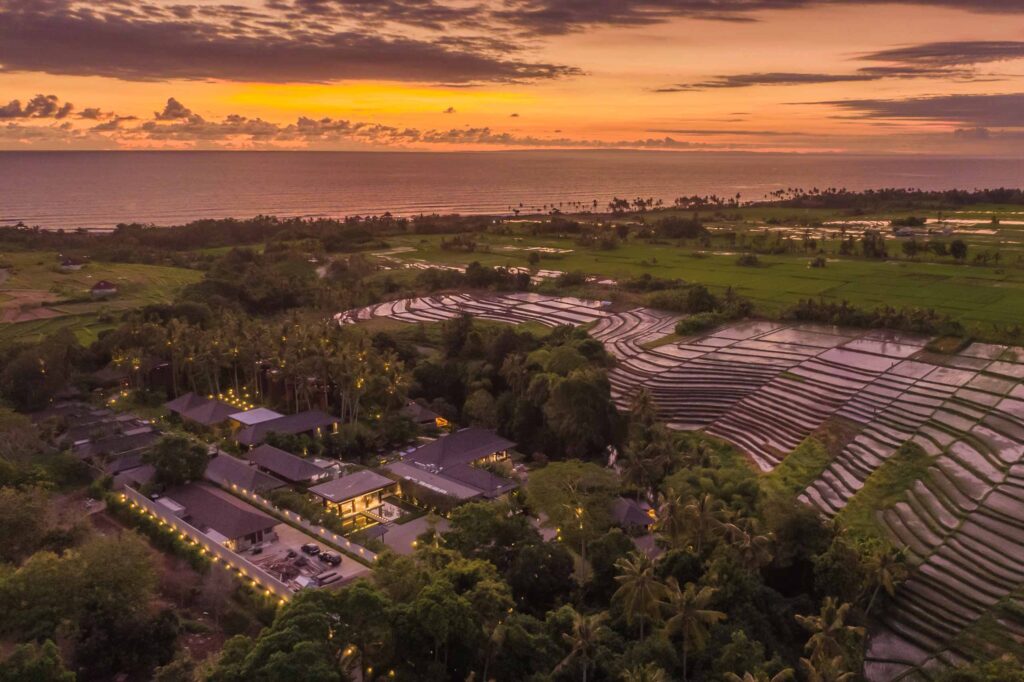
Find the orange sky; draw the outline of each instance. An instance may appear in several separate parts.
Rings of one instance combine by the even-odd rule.
[[[330,14],[319,12],[320,2],[245,0],[244,28],[232,28],[223,4],[207,1],[187,16],[143,14],[75,0],[0,0],[0,149],[207,148],[428,149],[634,146],[664,149],[1019,154],[1023,136],[1024,12],[1000,10],[1008,3],[925,0],[913,5],[796,0],[794,9],[744,11],[780,4],[772,0],[727,0],[720,5],[740,8],[725,20],[700,14],[700,0],[592,0],[587,13],[560,24],[536,24],[529,11],[579,9],[580,0],[517,0],[483,9],[459,0],[382,0],[370,17],[351,8],[359,3],[335,0]],[[411,19],[410,8],[466,12]],[[57,106],[28,105],[38,94],[53,95]],[[523,15],[509,18],[497,12],[517,6]],[[274,48],[261,50],[248,44],[268,41]],[[300,117],[320,123],[297,126]],[[509,64],[524,74],[510,77]]]

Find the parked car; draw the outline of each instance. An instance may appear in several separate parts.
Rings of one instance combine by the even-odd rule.
[[[312,543],[308,543],[301,547],[302,552],[308,555],[313,556],[317,555],[321,552],[321,548],[317,545]]]
[[[319,559],[323,562],[335,566],[339,566],[342,560],[341,556],[335,553],[331,552],[323,552],[319,555]]]

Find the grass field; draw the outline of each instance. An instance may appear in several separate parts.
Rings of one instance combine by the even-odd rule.
[[[170,302],[181,287],[201,279],[202,272],[179,268],[136,264],[92,263],[75,272],[62,272],[57,268],[54,254],[38,252],[14,252],[0,254],[0,261],[9,266],[6,279],[0,285],[0,311],[11,321],[0,323],[0,343],[14,340],[33,341],[61,328],[71,328],[84,343],[94,340],[97,334],[112,323],[101,321],[109,315],[148,304]],[[96,281],[107,280],[118,286],[118,294],[109,300],[95,301],[90,299],[89,290]]]
[[[394,246],[411,246],[417,249],[392,256],[400,260],[423,260],[431,263],[464,265],[475,260],[490,266],[524,266],[529,252],[523,249],[531,245],[573,250],[570,254],[542,257],[539,267],[548,270],[575,271],[621,279],[643,274],[704,284],[721,291],[730,286],[756,303],[762,314],[772,315],[803,298],[844,299],[864,308],[884,305],[932,308],[965,323],[1015,325],[1024,319],[1024,270],[1016,267],[975,266],[944,262],[917,262],[901,259],[887,261],[832,257],[825,268],[809,268],[807,255],[759,256],[760,267],[736,266],[736,253],[725,251],[706,251],[669,244],[655,244],[632,240],[613,250],[582,247],[570,239],[485,236],[477,241],[488,249],[473,252],[441,250],[439,237],[407,237],[389,239]]]
[[[902,446],[869,476],[862,487],[835,518],[857,538],[873,538],[883,541],[888,541],[876,519],[878,513],[893,506],[904,498],[907,492],[916,482],[924,477],[934,461],[934,457],[928,456],[920,446],[908,442]]]

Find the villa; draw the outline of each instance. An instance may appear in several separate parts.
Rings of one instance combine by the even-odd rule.
[[[371,520],[379,520],[378,512],[385,498],[398,492],[398,482],[369,470],[361,470],[319,485],[309,489],[309,493],[322,502],[325,508],[341,516],[343,520],[351,520],[358,525],[353,517],[366,514]]]
[[[94,299],[103,298],[107,298],[117,294],[118,290],[116,285],[106,280],[100,280],[93,285],[90,290],[90,294]]]
[[[238,553],[263,542],[272,542],[278,538],[275,529],[279,522],[274,518],[235,498],[230,494],[202,483],[193,483],[169,491],[163,496],[156,499],[157,503],[220,544]]]
[[[384,470],[400,482],[403,496],[442,509],[449,509],[464,502],[479,499],[497,499],[517,487],[517,483],[485,469],[482,465],[508,460],[508,452],[515,444],[491,431],[478,428],[467,428],[437,439],[410,452],[400,461],[387,465]]]
[[[310,410],[295,414],[273,418],[241,428],[235,436],[237,442],[241,445],[251,447],[263,443],[269,434],[274,433],[285,435],[300,435],[305,434],[321,438],[325,433],[336,432],[339,422],[337,418],[319,410]]]
[[[266,473],[274,475],[294,485],[309,486],[330,478],[330,470],[320,466],[310,460],[302,458],[280,449],[267,444],[262,444],[247,453],[248,459],[260,470]]]
[[[222,424],[238,411],[237,407],[212,397],[204,397],[190,391],[163,405],[166,409],[180,418],[183,422],[190,423],[203,427],[210,428]]]
[[[205,478],[221,487],[264,495],[273,490],[286,487],[287,483],[261,471],[253,464],[230,455],[221,453],[211,459],[205,471]]]

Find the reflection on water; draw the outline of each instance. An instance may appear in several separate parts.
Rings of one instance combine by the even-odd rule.
[[[604,206],[613,196],[657,198],[669,204],[678,196],[714,194],[759,200],[772,190],[789,187],[845,187],[849,189],[914,186],[926,189],[1024,186],[1024,161],[1011,159],[922,158],[864,156],[676,153],[613,151],[540,151],[534,152],[439,153],[167,152],[0,152],[0,223],[22,222],[49,227],[110,227],[119,222],[146,222],[165,225],[206,217],[249,217],[259,214],[287,216],[337,216],[391,213],[405,215],[440,212],[501,213],[559,208],[565,211]]]

